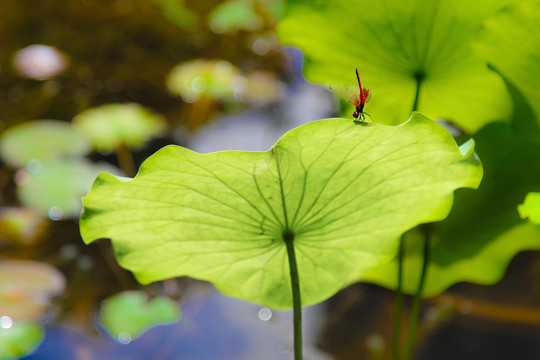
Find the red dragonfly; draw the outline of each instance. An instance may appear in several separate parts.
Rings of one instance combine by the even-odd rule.
[[[353,114],[352,114],[355,119],[354,122],[359,122],[364,121],[366,115],[371,119],[370,115],[363,111],[365,105],[371,98],[371,90],[362,87],[358,71],[359,70],[355,69],[359,88],[360,91],[359,94],[355,88],[355,85],[351,85],[347,87],[337,84],[330,86],[330,89],[335,93],[341,96],[347,100],[351,104],[355,106],[355,110]]]

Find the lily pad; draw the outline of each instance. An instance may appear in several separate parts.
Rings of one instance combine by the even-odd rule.
[[[498,282],[503,275],[511,259],[520,251],[540,249],[540,227],[529,222],[521,220],[516,210],[517,205],[531,189],[540,189],[540,143],[515,133],[508,124],[494,123],[487,126],[475,135],[479,155],[482,159],[484,170],[484,179],[476,192],[464,190],[457,193],[453,211],[446,220],[436,225],[431,253],[431,260],[424,289],[424,296],[435,296],[457,282],[470,282],[488,285]],[[411,294],[416,292],[421,268],[423,247],[423,236],[415,232],[407,240],[403,285],[404,291]],[[397,260],[389,263],[373,269],[360,275],[362,280],[376,283],[396,290],[397,276]]]
[[[540,80],[540,32],[540,3],[531,1],[520,1],[506,7],[494,16],[488,19],[484,24],[478,40],[473,43],[475,51],[501,73],[515,86],[520,90],[534,110],[538,122],[540,123],[540,88],[538,84]]]
[[[265,71],[256,71],[249,74],[240,84],[237,89],[235,97],[239,100],[261,106],[267,105],[283,99],[285,92],[285,85],[280,81],[276,77],[273,73]]]
[[[172,70],[167,79],[167,86],[170,91],[175,94],[181,95],[185,102],[194,102],[198,100],[200,96],[205,96],[217,100],[222,100],[235,101],[234,95],[236,87],[239,85],[239,79],[242,79],[240,70],[232,64],[224,60],[215,59],[213,60],[197,59],[176,65]]]
[[[259,15],[255,12],[254,5],[251,1],[237,0],[227,0],[222,2],[211,10],[208,16],[208,21],[211,29],[217,33],[234,33],[240,30],[252,31],[258,29],[262,26],[263,22]]]
[[[6,130],[0,137],[0,155],[5,162],[14,167],[24,167],[30,160],[48,161],[52,159],[68,156],[84,155],[90,151],[90,144],[87,138],[82,134],[78,132],[68,123],[56,120],[36,120],[14,126]]]
[[[8,292],[15,288],[33,292],[45,293],[51,296],[59,294],[64,290],[65,282],[63,275],[53,267],[47,264],[33,261],[13,260],[4,260],[0,262],[0,292]]]
[[[180,317],[180,312],[176,303],[172,300],[164,296],[157,297],[150,300],[144,291],[126,291],[107,298],[102,304],[100,314],[100,323],[113,338],[125,343],[139,336],[145,331],[154,326],[178,321]]]
[[[527,194],[523,204],[519,205],[518,208],[519,213],[522,218],[529,218],[533,223],[540,224],[540,193],[536,192],[536,193],[532,192],[532,193]]]
[[[104,151],[112,151],[118,148],[122,144],[135,148],[141,147],[147,140],[162,133],[166,127],[166,123],[163,117],[138,104],[132,103],[127,103],[123,104],[108,104],[86,110],[75,117],[73,121],[75,126],[85,134],[89,136],[95,148]]]
[[[44,335],[44,330],[39,324],[31,322],[14,322],[13,325],[6,329],[0,326],[0,359],[5,360],[18,359],[29,354],[43,341]]]
[[[503,80],[494,72],[488,68],[486,62],[474,54],[470,47],[470,42],[484,20],[504,6],[504,1],[485,0],[465,2],[459,0],[443,1],[419,0],[406,2],[393,0],[370,1],[366,0],[322,0],[315,3],[308,0],[289,0],[278,28],[279,37],[282,43],[299,47],[306,57],[304,71],[307,79],[318,84],[339,83],[347,85],[355,83],[354,69],[358,67],[363,85],[373,90],[373,98],[365,109],[377,123],[397,124],[410,113],[414,106],[417,89],[420,80],[419,101],[415,109],[431,117],[448,120],[471,132],[494,120],[509,121],[511,113],[511,101]]]
[[[397,127],[354,122],[346,119],[321,120],[293,129],[282,137],[271,150],[264,152],[231,151],[201,154],[176,146],[165,147],[147,159],[133,180],[120,179],[108,174],[100,174],[86,198],[80,224],[82,237],[87,244],[100,238],[111,238],[120,265],[132,271],[140,282],[145,283],[185,275],[209,281],[226,294],[276,308],[290,308],[292,304],[285,237],[293,236],[299,274],[303,306],[320,302],[355,280],[359,271],[389,260],[395,253],[399,234],[422,222],[439,220],[448,215],[456,187],[477,187],[482,177],[482,168],[474,153],[472,140],[459,148],[452,137],[438,124],[416,112],[407,123]]]
[[[44,216],[30,209],[25,208],[7,207],[0,207],[0,243],[22,244],[27,245],[34,244],[43,238],[46,232],[48,224]]]
[[[162,8],[163,14],[169,21],[183,29],[194,31],[200,26],[200,21],[197,13],[186,6],[185,0],[154,0],[154,4],[155,3]]]
[[[120,173],[114,166],[103,163],[95,165],[82,157],[68,160],[57,160],[41,163],[34,170],[22,169],[16,174],[17,194],[23,205],[55,220],[78,217],[81,210],[81,203],[80,198],[87,192],[98,173],[105,171]]]
[[[8,315],[15,320],[30,320],[37,321],[41,320],[52,297],[59,295],[65,289],[65,280],[64,275],[50,265],[43,263],[31,261],[11,260],[0,261],[0,316]]]

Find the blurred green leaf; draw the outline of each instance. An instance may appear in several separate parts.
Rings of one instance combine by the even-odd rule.
[[[519,213],[522,218],[529,218],[533,223],[540,224],[540,193],[536,192],[532,192],[527,194],[523,203],[523,204],[519,205],[518,208]]]
[[[70,123],[54,120],[36,120],[11,127],[4,132],[0,138],[0,155],[4,161],[14,167],[23,167],[31,160],[47,161],[53,159],[73,155],[85,155],[90,149],[90,143],[86,137],[73,129]]]
[[[16,322],[9,328],[5,329],[0,326],[0,359],[5,360],[18,359],[31,353],[42,341],[44,337],[44,330],[40,325],[30,322]]]
[[[78,217],[81,209],[81,198],[90,188],[92,183],[98,174],[103,171],[120,173],[114,166],[103,163],[95,164],[90,162],[84,158],[76,158],[68,160],[57,160],[41,163],[32,169],[22,169],[16,174],[17,194],[19,199],[23,205],[53,219],[69,218]]]
[[[112,337],[122,342],[127,342],[138,337],[145,331],[152,327],[157,325],[176,322],[180,319],[180,312],[176,303],[172,300],[164,296],[157,297],[149,300],[147,294],[141,291],[127,291],[112,296],[106,299],[102,304],[99,318],[101,324]]]
[[[2,260],[0,263],[0,292],[9,292],[13,289],[35,292],[42,294],[48,294],[52,296],[60,294],[63,290],[65,285],[65,281],[62,273],[50,265],[40,262],[20,260]]]
[[[241,78],[241,72],[237,67],[226,61],[217,59],[212,60],[198,59],[176,65],[172,70],[167,79],[167,86],[170,91],[175,94],[181,95],[184,100],[188,102],[192,102],[197,101],[200,96],[208,96],[212,99],[234,101],[234,96],[235,88],[239,85],[237,80]]]
[[[448,219],[436,225],[430,263],[424,291],[425,296],[436,295],[455,283],[464,281],[482,284],[494,284],[502,277],[511,259],[520,251],[536,249],[540,249],[540,227],[520,219],[516,210],[517,206],[530,189],[540,189],[540,143],[517,134],[506,124],[495,123],[488,125],[476,134],[477,151],[482,160],[484,168],[484,178],[478,190],[474,192],[465,190],[457,192],[454,207]],[[404,292],[415,293],[418,285],[423,249],[423,234],[412,233],[407,240],[406,258],[404,268]],[[362,279],[395,289],[397,276],[397,261],[396,260],[361,275]]]
[[[209,15],[208,19],[211,29],[218,33],[232,32],[233,33],[239,30],[253,31],[260,28],[262,24],[262,21],[254,9],[252,1],[244,0],[226,0],[213,8]]]
[[[74,125],[78,128],[85,134],[89,136],[95,148],[104,151],[113,151],[122,144],[135,148],[141,147],[148,139],[160,134],[165,130],[166,124],[163,117],[138,104],[132,103],[127,103],[123,104],[110,104],[104,105],[84,111],[74,118]]]
[[[468,131],[475,131],[487,123],[496,120],[508,121],[511,114],[511,102],[503,81],[497,74],[489,69],[484,61],[475,55],[470,48],[470,40],[476,33],[482,22],[504,5],[505,0],[484,0],[469,2],[458,0],[441,1],[423,0],[408,1],[386,0],[375,1],[359,0],[322,0],[314,2],[307,0],[289,0],[278,29],[279,38],[283,43],[298,46],[305,55],[305,74],[307,79],[318,84],[339,83],[347,85],[356,83],[354,69],[358,67],[363,85],[373,90],[373,97],[366,110],[377,123],[396,124],[409,115],[413,107],[419,77],[422,78],[417,109],[428,116],[452,121]]]
[[[185,0],[154,0],[154,2],[162,8],[164,16],[170,21],[174,24],[184,29],[189,30],[194,30],[198,27],[199,23],[199,19],[196,13],[185,6]]]
[[[438,124],[416,112],[407,123],[396,127],[359,123],[343,119],[320,120],[294,129],[286,134],[268,152],[246,152],[236,151],[199,154],[177,146],[165,147],[150,157],[133,180],[120,179],[108,174],[101,174],[86,197],[80,223],[82,237],[87,244],[100,238],[111,238],[120,265],[134,272],[139,281],[143,283],[184,275],[210,281],[226,294],[276,308],[292,307],[288,261],[283,235],[287,230],[293,233],[304,306],[320,302],[357,279],[358,271],[378,264],[393,257],[400,234],[421,222],[439,220],[446,216],[451,207],[454,190],[459,187],[477,187],[482,177],[482,168],[474,153],[472,140],[459,149],[452,137]]]
[[[540,122],[540,75],[540,28],[540,2],[522,1],[506,7],[494,16],[488,19],[484,24],[478,40],[473,43],[475,49],[479,55],[485,59],[520,90],[533,108],[536,115],[536,119]]]
[[[0,243],[6,242],[7,243],[26,245],[34,244],[35,243],[42,239],[46,232],[48,224],[44,216],[30,209],[13,207],[0,207]]]
[[[254,71],[247,76],[243,84],[238,89],[236,96],[239,100],[245,101],[249,103],[261,106],[273,103],[283,99],[285,92],[285,84],[284,84],[276,78],[275,74],[265,71]]]
[[[30,321],[41,321],[51,301],[51,298],[62,293],[65,287],[65,279],[62,273],[52,266],[42,262],[15,260],[2,260],[0,263],[0,316],[7,315],[16,321],[21,320]]]

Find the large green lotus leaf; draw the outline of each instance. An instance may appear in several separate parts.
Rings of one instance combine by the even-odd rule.
[[[156,297],[150,300],[145,292],[139,291],[127,291],[112,296],[108,298],[102,303],[99,320],[101,324],[113,338],[117,339],[122,342],[126,342],[139,336],[145,331],[154,326],[161,324],[171,323],[179,320],[180,316],[180,312],[176,303],[172,300],[164,296]]]
[[[286,134],[268,152],[246,152],[234,151],[200,154],[178,146],[165,147],[149,158],[133,180],[120,179],[108,174],[100,174],[86,198],[80,225],[83,239],[87,244],[98,238],[111,238],[119,263],[133,272],[139,281],[143,283],[184,275],[210,281],[225,294],[277,308],[290,308],[292,304],[288,260],[283,234],[288,229],[294,236],[294,247],[297,259],[303,306],[323,301],[356,279],[359,270],[388,260],[394,255],[400,234],[422,222],[442,219],[448,214],[456,187],[477,187],[482,177],[482,168],[474,153],[472,140],[459,149],[452,137],[439,124],[415,112],[407,123],[397,127],[354,122],[346,119],[320,120],[294,129]]]
[[[511,101],[503,81],[497,74],[489,69],[484,61],[474,55],[469,43],[484,19],[498,10],[505,1],[499,0],[464,1],[460,0],[420,0],[406,1],[384,0],[377,1],[359,0],[290,0],[278,28],[279,37],[282,43],[297,46],[303,51],[306,60],[304,71],[307,79],[320,84],[334,83],[351,84],[357,83],[353,69],[358,68],[363,85],[372,89],[373,97],[365,109],[377,123],[396,124],[411,113],[416,95],[418,76],[423,76],[417,110],[431,117],[453,121],[467,131],[474,131],[486,123],[495,120],[509,120],[511,113]]]
[[[0,326],[0,359],[5,360],[18,359],[32,352],[42,341],[44,337],[44,331],[42,327],[36,323],[30,322],[18,322],[16,321],[7,329]]]
[[[478,54],[484,58],[508,80],[521,91],[536,114],[536,119],[540,120],[540,73],[540,25],[540,2],[522,1],[507,7],[486,21],[478,39],[473,45]]]
[[[95,148],[105,151],[112,151],[122,144],[136,148],[142,146],[148,139],[161,133],[165,128],[166,124],[163,117],[140,105],[135,103],[127,103],[123,104],[108,104],[86,110],[78,115],[74,118],[74,125],[84,133],[89,136],[92,141]]]
[[[0,138],[0,155],[5,162],[15,167],[20,167],[24,166],[31,160],[36,159],[42,161],[47,161],[53,159],[70,155],[85,155],[90,149],[90,144],[87,138],[79,132],[75,131],[69,123],[56,120],[36,120],[11,127],[2,134]]]
[[[533,222],[540,225],[540,193],[536,192],[530,192],[526,197],[523,204],[519,205],[518,208],[519,213],[522,218],[529,218]]]
[[[17,195],[23,205],[55,220],[78,217],[81,210],[81,203],[80,199],[90,188],[94,179],[100,172],[105,171],[120,173],[115,167],[104,163],[98,164],[92,163],[84,158],[72,158],[74,159],[55,160],[41,163],[36,161],[30,169],[23,169],[18,172],[16,177],[17,185]]]
[[[540,227],[529,222],[520,219],[516,207],[531,189],[540,189],[540,143],[517,134],[506,124],[494,123],[487,126],[476,134],[477,151],[482,160],[484,168],[484,179],[477,191],[464,190],[457,193],[452,213],[446,220],[436,225],[431,253],[431,259],[424,291],[425,296],[436,295],[455,283],[464,281],[482,284],[494,284],[502,277],[510,261],[518,252],[533,249],[540,249]],[[406,256],[404,264],[404,292],[415,293],[417,289],[423,253],[423,235],[417,232],[410,235],[406,242]],[[361,279],[395,289],[397,276],[397,260],[388,263],[361,275]]]

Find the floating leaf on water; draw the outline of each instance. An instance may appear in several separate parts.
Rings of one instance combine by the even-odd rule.
[[[27,245],[33,244],[39,241],[46,232],[48,225],[43,215],[27,208],[5,207],[0,207],[0,243],[22,244]]]
[[[117,339],[120,343],[127,343],[141,335],[143,332],[154,326],[162,324],[172,323],[178,321],[180,317],[180,311],[177,304],[168,297],[161,296],[149,299],[147,294],[141,291],[127,291],[108,297],[102,304],[99,318],[101,324],[113,338]]]
[[[4,161],[14,167],[22,167],[28,164],[30,168],[39,166],[39,162],[47,161],[58,158],[69,156],[81,156],[87,154],[90,150],[90,144],[87,137],[74,129],[70,123],[54,120],[35,120],[11,127],[4,132],[0,137],[0,155]]]
[[[43,340],[45,331],[39,324],[32,322],[28,322],[14,321],[12,325],[8,328],[4,328],[0,325],[0,359],[5,360],[15,360],[31,353]]]
[[[50,304],[50,299],[62,293],[65,287],[65,279],[63,274],[50,265],[43,263],[31,261],[13,260],[2,260],[0,263],[0,316],[7,315],[16,320],[32,320],[39,321]]]
[[[101,172],[110,172],[119,173],[118,169],[111,165],[104,163],[92,163],[84,158],[74,158],[67,160],[56,160],[43,163],[41,169],[36,172],[31,172],[26,169],[22,169],[16,174],[17,194],[22,204],[53,220],[58,220],[80,216],[81,206],[81,196],[87,192],[97,175]]]
[[[148,140],[153,137],[162,133],[166,127],[166,122],[162,116],[138,104],[132,103],[126,103],[124,104],[108,104],[86,110],[76,116],[73,121],[74,125],[91,139],[94,148],[104,151],[113,151],[123,144],[133,148],[139,148]]]

